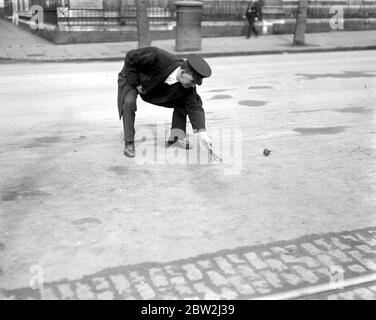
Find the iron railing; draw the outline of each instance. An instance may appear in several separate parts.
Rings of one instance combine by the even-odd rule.
[[[29,0],[29,8],[33,5],[39,5],[43,7],[48,17],[46,22],[55,23],[59,23],[69,26],[106,25],[136,25],[136,9],[134,5],[125,5],[127,1],[119,0],[103,1],[103,9],[75,9],[71,8],[69,0]],[[238,21],[242,20],[248,3],[246,0],[205,0],[203,3],[203,21]],[[148,11],[149,21],[151,25],[165,25],[176,20],[176,7],[174,4],[175,0],[148,0]],[[355,18],[376,18],[376,4],[372,4],[366,5],[363,4],[359,5],[343,5],[344,19]],[[264,7],[264,18],[268,19],[277,17],[295,19],[297,11],[297,3],[291,4],[280,7]],[[331,18],[336,14],[330,11],[331,5],[324,5],[311,2],[308,9],[308,19]],[[12,15],[12,0],[5,0],[4,14],[9,16]],[[21,13],[21,18],[27,19],[29,13]]]
[[[376,4],[374,5],[346,5],[340,6],[343,10],[343,19],[357,19],[376,18]],[[310,5],[308,8],[307,17],[310,19],[329,19],[340,12],[336,11],[331,11],[332,6],[324,5]],[[296,18],[297,12],[297,6],[284,6],[283,9],[284,13],[284,17]]]

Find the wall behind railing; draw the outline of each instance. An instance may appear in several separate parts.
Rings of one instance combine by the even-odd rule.
[[[29,10],[32,5],[40,5],[46,12],[48,22],[68,26],[89,25],[132,26],[136,25],[136,12],[134,0],[30,0],[18,0],[18,7],[20,18],[26,20],[29,16]],[[323,18],[329,18],[334,15],[330,11],[331,5],[342,5],[344,12],[344,18],[363,18],[376,17],[376,0],[313,0],[309,2],[308,18],[314,19]],[[203,0],[203,21],[242,21],[248,1],[240,0]],[[176,7],[174,3],[177,0],[148,0],[148,14],[151,25],[168,25],[176,20]],[[271,19],[276,18],[283,19],[290,19],[296,16],[298,0],[264,0],[265,4],[264,9],[264,19]],[[5,14],[11,15],[11,0],[5,0],[5,6],[9,5],[5,10]]]
[[[32,15],[28,9],[33,5],[40,5],[44,11],[44,23],[49,25],[43,30],[31,30],[56,43],[119,41],[136,40],[136,9],[133,1],[109,0],[23,0],[23,3],[18,2],[19,17],[20,24],[28,29],[28,23]],[[332,5],[340,5],[344,13],[344,30],[365,30],[376,29],[376,0],[313,0],[309,2],[307,32],[331,32],[329,20],[335,15],[331,11]],[[203,16],[202,31],[203,37],[232,36],[244,35],[248,24],[243,17],[248,1],[238,0],[204,0],[203,5]],[[148,0],[148,14],[150,22],[150,28],[153,39],[170,39],[175,37],[176,13],[175,0]],[[269,26],[266,33],[293,33],[298,5],[298,0],[265,0],[264,13],[264,18]],[[10,18],[12,14],[12,0],[4,0],[4,14]]]

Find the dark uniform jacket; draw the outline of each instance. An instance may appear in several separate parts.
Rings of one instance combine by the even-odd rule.
[[[260,1],[256,1],[258,2],[253,2],[253,3],[248,5],[245,16],[246,14],[247,19],[253,19],[257,18],[260,20],[262,20],[263,16],[262,7],[262,3],[261,5]]]
[[[179,82],[172,85],[165,84],[164,82],[169,75],[178,67],[182,64],[183,60],[179,59],[175,56],[161,49],[154,47],[149,47],[129,51],[126,56],[123,68],[118,76],[118,107],[120,119],[122,117],[124,97],[129,90],[138,86],[142,85],[145,94],[139,94],[144,101],[161,106],[171,108],[180,108],[183,113],[187,114],[194,130],[205,129],[205,115],[200,96],[196,93],[196,88],[184,88]]]

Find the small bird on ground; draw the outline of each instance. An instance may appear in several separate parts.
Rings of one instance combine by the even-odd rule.
[[[269,156],[271,152],[272,151],[265,148],[263,151],[264,156]]]

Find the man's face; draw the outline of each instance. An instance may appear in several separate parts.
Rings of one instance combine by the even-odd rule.
[[[186,88],[195,87],[196,84],[195,83],[192,74],[189,73],[184,70],[181,70],[181,72],[179,82]]]

